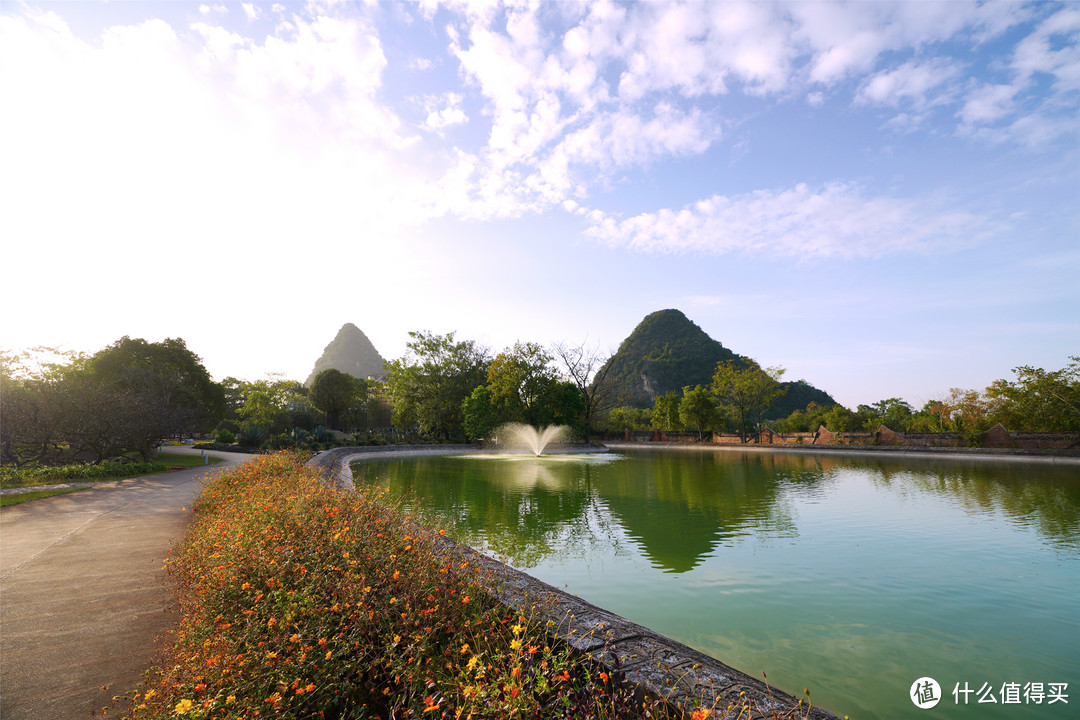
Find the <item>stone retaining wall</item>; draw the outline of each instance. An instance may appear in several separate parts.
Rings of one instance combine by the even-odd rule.
[[[472,563],[488,570],[489,591],[505,605],[518,611],[539,610],[553,625],[554,634],[572,646],[650,693],[663,697],[687,710],[700,707],[715,708],[719,718],[725,717],[724,708],[749,706],[753,710],[740,714],[737,709],[731,716],[753,720],[776,717],[796,717],[817,720],[840,720],[837,716],[814,706],[808,714],[802,709],[795,713],[799,700],[694,649],[558,589],[470,548],[443,537],[447,548]],[[321,453],[308,464],[318,469],[329,484],[342,491],[354,489],[349,464],[366,456],[477,452],[476,446],[399,446],[339,448]]]

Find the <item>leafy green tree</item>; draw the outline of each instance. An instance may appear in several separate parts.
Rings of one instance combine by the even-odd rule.
[[[236,413],[241,418],[241,427],[245,429],[260,428],[269,433],[285,433],[295,424],[292,414],[303,413],[308,405],[307,390],[299,381],[285,379],[278,375],[269,375],[266,379],[243,382],[240,387],[242,402]]]
[[[912,421],[914,412],[910,404],[900,398],[895,397],[879,401],[869,406],[860,406],[860,410],[866,416],[864,429],[871,432],[883,425],[896,432],[908,432]]]
[[[991,410],[994,420],[1000,422],[1010,430],[1023,431],[1080,431],[1080,356],[1070,356],[1070,362],[1061,370],[1051,371],[1030,366],[1022,366],[1012,369],[1016,376],[1015,381],[997,380],[988,387],[986,393],[991,402],[995,403]]]
[[[168,437],[207,431],[223,416],[226,399],[222,387],[211,379],[200,358],[189,350],[183,340],[168,338],[158,344],[126,336],[87,359],[84,367],[73,370],[76,377],[66,380],[96,402],[99,414],[81,413],[79,421],[70,426],[69,435],[99,452],[112,454],[122,450],[135,450],[148,460],[161,440]]]
[[[308,393],[309,400],[314,407],[325,414],[327,419],[327,426],[331,429],[340,429],[340,419],[342,414],[348,411],[353,404],[357,393],[357,386],[352,377],[338,370],[331,368],[322,371],[315,376]]]
[[[463,426],[465,434],[470,440],[478,440],[491,437],[493,430],[505,422],[501,414],[496,407],[492,399],[491,390],[486,386],[478,386],[463,403]]]
[[[714,397],[708,389],[699,385],[693,388],[688,387],[684,388],[682,398],[679,404],[679,416],[683,425],[697,431],[699,440],[704,438],[705,433],[714,429],[719,419],[719,412]]]
[[[711,387],[721,410],[727,413],[735,423],[743,443],[747,442],[750,432],[757,432],[761,418],[770,405],[785,391],[779,382],[785,371],[782,367],[763,368],[753,360],[739,359],[718,362]]]
[[[564,425],[570,427],[574,434],[583,438],[587,438],[587,427],[585,421],[587,409],[587,398],[572,381],[557,381],[547,388],[539,407],[539,411],[534,415],[537,419],[536,425]]]
[[[463,405],[474,389],[484,383],[489,360],[487,350],[472,341],[455,341],[454,333],[439,335],[427,332],[409,332],[411,339],[406,345],[407,351],[404,357],[387,363],[388,386],[394,405],[393,422],[400,426],[414,425],[423,433],[447,439],[463,436]]]
[[[551,364],[553,359],[539,344],[519,342],[511,349],[498,354],[490,363],[487,373],[487,384],[493,405],[505,421],[523,422],[534,425],[545,424],[546,416],[551,414],[549,408],[544,407],[545,401],[559,380]]]
[[[650,429],[651,410],[627,405],[621,405],[610,409],[604,414],[597,417],[596,422],[598,427],[612,433],[620,433],[626,430],[640,431]]]
[[[371,402],[370,387],[377,381],[360,378],[346,374],[353,386],[353,400],[341,416],[341,421],[346,427],[357,428],[369,428],[369,406]]]
[[[678,391],[671,391],[657,397],[650,418],[650,425],[652,429],[659,430],[676,431],[681,430],[683,426],[679,411],[680,402],[682,397]]]
[[[178,338],[156,343],[125,337],[91,356],[65,355],[44,349],[21,358],[5,356],[2,374],[4,441],[0,443],[5,460],[21,462],[30,459],[40,462],[57,462],[75,459],[100,460],[134,450],[148,460],[163,438],[210,429],[224,413],[225,399],[221,386],[211,380],[200,359]]]
[[[838,404],[827,408],[821,417],[821,423],[829,430],[833,432],[854,432],[861,429],[858,416],[849,409]],[[813,428],[814,432],[818,428]]]

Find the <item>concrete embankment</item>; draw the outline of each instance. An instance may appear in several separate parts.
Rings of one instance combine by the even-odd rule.
[[[789,454],[860,457],[886,457],[899,460],[905,459],[966,460],[997,462],[1053,464],[1080,466],[1080,456],[1073,451],[1036,451],[1017,449],[977,448],[948,448],[900,446],[812,445],[746,444],[738,445],[703,443],[650,441],[646,442],[624,441],[605,441],[605,445],[611,450],[674,450],[692,452],[741,452]]]
[[[783,717],[800,703],[796,698],[769,687],[763,682],[685,645],[552,586],[468,547],[443,538],[452,551],[485,568],[492,579],[489,589],[499,600],[515,610],[536,609],[552,622],[555,634],[568,643],[649,692],[664,697],[685,708],[741,706],[749,702],[755,710],[749,718]],[[348,464],[366,457],[440,453],[439,446],[339,448],[322,453],[309,463],[319,469],[326,481],[343,490],[353,490],[352,475]],[[837,716],[815,707],[806,715],[804,709],[799,716],[820,720],[838,720]],[[475,446],[444,446],[446,453],[478,452]]]

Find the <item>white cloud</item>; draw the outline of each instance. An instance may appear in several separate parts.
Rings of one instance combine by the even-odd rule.
[[[53,280],[60,285],[84,272],[93,257],[138,257],[149,264],[182,247],[189,258],[226,247],[255,268],[278,262],[273,251],[316,239],[321,243],[393,237],[403,227],[423,222],[435,208],[433,179],[407,160],[413,149],[394,112],[379,102],[380,74],[385,62],[379,42],[361,21],[292,18],[292,30],[259,43],[204,24],[180,35],[161,19],[107,29],[96,44],[81,41],[55,14],[30,12],[0,17],[0,65],[24,69],[0,74],[0,93],[7,110],[0,114],[0,151],[7,167],[0,177],[5,236],[14,239],[4,258],[14,266],[33,265],[45,247],[53,257]]]
[[[469,119],[461,107],[463,96],[458,93],[448,93],[441,98],[429,98],[426,104],[428,114],[422,126],[427,130],[438,133],[448,127],[467,123]]]
[[[865,81],[856,96],[856,102],[884,105],[896,108],[902,105],[909,105],[919,110],[950,100],[950,93],[941,86],[949,86],[960,77],[962,70],[960,63],[944,59],[934,59],[924,62],[909,61],[897,67],[877,73]]]
[[[851,258],[873,258],[899,253],[958,247],[975,241],[1001,229],[988,219],[961,211],[941,209],[930,203],[887,197],[866,197],[857,185],[834,182],[815,190],[804,183],[783,191],[763,190],[731,197],[716,195],[676,210],[665,209],[620,220],[598,211],[590,213],[587,235],[606,245],[647,253],[683,253],[722,254],[732,252],[749,252],[760,256],[805,259],[828,257]]]
[[[1080,115],[1076,96],[1080,86],[1080,11],[1067,7],[1044,19],[1025,37],[1018,42],[1007,64],[1005,81],[986,81],[974,83],[964,98],[964,104],[958,112],[960,134],[984,139],[991,142],[1018,142],[1031,148],[1043,147],[1062,136],[1075,135],[1080,129]],[[1038,85],[1046,78],[1050,79],[1048,92],[1035,92]]]

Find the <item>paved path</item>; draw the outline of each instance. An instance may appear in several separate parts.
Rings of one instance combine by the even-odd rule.
[[[106,483],[81,491],[0,508],[0,717],[4,720],[85,720],[113,703],[112,698],[134,688],[157,658],[155,640],[173,627],[178,618],[162,562],[173,543],[181,537],[190,517],[181,508],[190,508],[205,475],[241,463],[253,456],[214,452],[226,461],[215,465]]]

